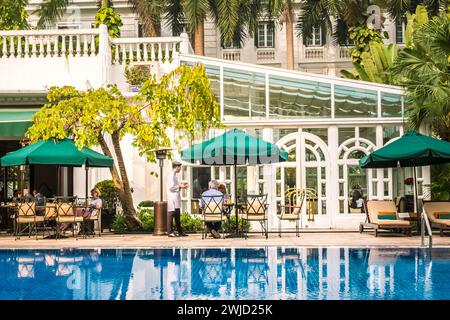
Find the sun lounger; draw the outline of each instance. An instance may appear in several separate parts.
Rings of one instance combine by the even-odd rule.
[[[432,228],[438,228],[440,231],[440,236],[444,236],[444,230],[450,230],[450,201],[423,201],[423,209],[427,216],[430,221]]]
[[[366,222],[360,224],[360,232],[364,232],[364,228],[370,228],[374,229],[375,236],[379,235],[378,234],[378,230],[396,230],[407,231],[411,236],[411,231],[412,227],[409,221],[399,219],[396,206],[394,201],[376,200],[370,200],[366,202]]]

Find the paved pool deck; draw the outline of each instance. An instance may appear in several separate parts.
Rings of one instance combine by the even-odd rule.
[[[270,234],[267,240],[260,234],[250,234],[248,239],[240,238],[216,239],[208,238],[203,241],[200,234],[191,234],[187,237],[171,238],[164,236],[154,236],[150,234],[119,234],[107,233],[99,237],[80,238],[77,240],[71,237],[64,239],[37,239],[24,236],[17,240],[11,235],[0,234],[0,249],[28,248],[145,248],[179,247],[184,248],[215,247],[263,247],[268,246],[305,247],[324,247],[328,246],[339,247],[419,247],[421,243],[421,236],[407,236],[391,234],[380,234],[376,237],[370,232],[359,233],[359,232],[310,232],[302,232],[299,238],[292,234],[283,234],[281,238],[276,234]],[[433,247],[450,247],[450,236],[441,237],[436,233],[433,237]],[[428,238],[425,238],[427,246]]]

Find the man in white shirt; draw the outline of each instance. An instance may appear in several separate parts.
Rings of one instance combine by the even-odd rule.
[[[181,170],[181,163],[173,162],[172,165],[172,171],[169,173],[167,181],[168,219],[167,223],[168,233],[168,237],[184,236],[188,236],[183,231],[181,226],[180,217],[181,197],[180,193],[181,189],[188,189],[188,184],[184,182],[179,182],[178,174]],[[175,233],[173,227],[173,221],[174,217],[178,234]]]

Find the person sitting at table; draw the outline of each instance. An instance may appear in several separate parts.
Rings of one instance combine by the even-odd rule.
[[[231,196],[228,193],[227,188],[225,183],[219,183],[218,190],[219,191],[224,194],[224,203],[227,203],[227,201],[231,200]],[[224,213],[226,216],[229,221],[229,219],[230,212],[229,208],[225,207],[224,208]]]
[[[43,207],[45,206],[45,197],[39,192],[35,189],[32,191],[32,195],[36,204],[36,206]],[[40,208],[36,209],[36,215],[41,216],[45,215],[45,208]]]
[[[100,198],[101,193],[100,192],[98,188],[95,188],[91,190],[91,200],[90,200],[87,208],[76,208],[75,215],[79,217],[82,217],[87,219],[91,217],[96,215],[101,208],[102,206],[102,201]],[[63,231],[67,229],[70,224],[62,224],[61,227],[61,231]]]
[[[19,202],[23,203],[30,202],[35,202],[35,198],[34,197],[29,191],[29,189],[23,189],[22,195],[24,196],[20,197]]]
[[[208,185],[209,189],[201,194],[201,202],[200,206],[202,210],[205,209],[206,204],[205,202],[205,198],[208,197],[208,201],[215,201],[210,197],[222,197],[223,193],[218,190],[219,184],[216,180],[211,180]],[[206,227],[208,232],[210,232],[213,237],[217,239],[220,238],[220,233],[217,231],[221,228],[221,223],[222,222],[218,221],[216,222],[206,222]]]
[[[81,216],[85,218],[90,218],[91,216],[95,216],[101,208],[102,206],[102,201],[100,198],[101,193],[100,192],[98,188],[95,188],[91,190],[91,200],[90,200],[87,208],[77,208],[76,213],[77,216]]]

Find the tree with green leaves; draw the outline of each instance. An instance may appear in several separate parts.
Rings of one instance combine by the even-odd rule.
[[[28,0],[0,0],[0,30],[17,30],[28,29],[29,27],[27,20],[27,14],[25,9],[28,2]]]
[[[197,131],[204,132],[210,128],[220,126],[220,114],[218,104],[210,88],[210,84],[203,66],[182,66],[158,79],[151,77],[144,85],[136,103],[129,103],[115,85],[94,90],[80,91],[72,87],[51,87],[47,96],[49,102],[34,115],[33,124],[25,134],[33,142],[38,140],[59,139],[67,137],[73,138],[78,148],[99,146],[104,154],[115,159],[114,165],[110,170],[111,176],[124,212],[125,221],[129,230],[135,230],[141,227],[141,222],[137,219],[132,197],[131,189],[120,143],[123,137],[128,135],[133,138],[132,144],[150,163],[155,161],[154,149],[172,146],[168,128],[173,128],[177,134],[174,140],[176,145],[181,141],[181,137],[192,137]]]
[[[425,120],[431,124],[434,132],[441,138],[450,142],[450,23],[450,19],[446,13],[442,13],[441,15],[433,18],[415,30],[412,41],[411,46],[400,51],[391,69],[392,75],[398,78],[398,84],[403,85],[412,101],[412,106],[409,112],[409,122],[411,127],[417,129]]]
[[[389,70],[392,66],[398,53],[398,46],[394,44],[385,45],[379,42],[371,42],[368,44],[369,50],[362,53],[359,62],[353,62],[354,73],[345,70],[341,70],[341,75],[345,78],[387,84],[395,84],[393,77]]]

